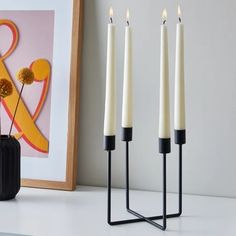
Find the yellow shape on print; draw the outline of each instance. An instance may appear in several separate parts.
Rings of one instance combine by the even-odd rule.
[[[31,146],[38,151],[47,153],[48,151],[48,140],[44,136],[36,125],[30,113],[27,108],[27,107],[22,99],[20,99],[17,114],[16,112],[15,120],[14,124],[17,129],[22,131],[25,141]],[[19,91],[18,93],[17,89],[14,84],[13,85],[13,94],[10,96],[4,99],[3,103],[6,110],[8,114],[11,118],[12,119],[17,101],[19,96]],[[11,78],[3,62],[0,59],[0,73],[2,77],[4,77],[13,83]]]
[[[31,69],[34,73],[36,81],[40,81],[44,80],[50,76],[51,70],[50,64],[47,60],[43,59],[40,59],[36,60],[36,61],[32,63],[31,68]]]
[[[41,132],[35,123],[35,122],[39,115],[44,103],[46,99],[49,86],[50,76],[50,66],[49,62],[43,59],[39,59],[32,63],[32,69],[38,78],[36,77],[38,81],[43,81],[44,85],[40,101],[32,118],[31,115],[22,99],[20,99],[17,113],[16,114],[14,125],[21,133],[15,136],[19,137],[23,136],[24,140],[32,147],[38,151],[48,153],[49,148],[49,144],[47,139]],[[13,80],[10,75],[5,64],[4,65],[4,60],[11,55],[17,46],[19,39],[19,33],[16,25],[11,21],[3,18],[0,22],[0,26],[4,26],[8,27],[11,31],[12,35],[12,40],[11,45],[4,55],[0,55],[0,76],[5,78],[13,84],[13,92],[11,96],[7,97],[2,101],[8,115],[12,120],[15,109],[15,106],[19,96],[19,93],[15,85]]]
[[[34,122],[36,121],[39,115],[46,100],[49,87],[50,83],[51,68],[50,64],[47,60],[43,59],[38,59],[32,63],[30,67],[33,72],[35,76],[35,81],[42,82],[44,83],[42,92],[39,103],[32,118]],[[21,132],[14,135],[16,139],[20,139],[22,137],[23,133],[24,132]]]
[[[20,98],[18,109],[18,111],[16,115],[14,124],[17,129],[22,131],[24,139],[28,144],[38,151],[47,153],[49,144],[47,139],[41,132],[36,125],[23,100]],[[11,45],[4,55],[0,55],[0,76],[5,78],[13,84],[13,91],[12,95],[8,97],[3,100],[3,104],[10,118],[12,119],[15,109],[16,103],[19,97],[19,93],[15,85],[13,80],[10,75],[5,64],[4,65],[4,60],[12,54],[16,47],[18,43],[19,37],[19,33],[17,28],[15,24],[11,21],[3,18],[0,22],[0,26],[5,25],[11,30],[12,34],[12,40]]]

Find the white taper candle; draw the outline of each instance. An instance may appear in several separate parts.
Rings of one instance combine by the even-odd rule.
[[[106,76],[106,87],[105,104],[105,108],[104,127],[104,136],[114,136],[116,133],[116,90],[115,61],[115,26],[112,21],[113,11],[111,7],[110,9],[110,15],[111,23],[108,24],[107,48],[107,55]]]
[[[125,128],[131,128],[133,125],[133,97],[132,76],[132,30],[129,24],[129,10],[127,10],[127,25],[125,28],[125,45],[124,66],[124,71],[123,90],[123,94],[122,115],[122,127]]]
[[[161,26],[161,32],[160,53],[160,97],[159,118],[159,138],[166,139],[166,138],[170,138],[170,118],[169,97],[169,78],[168,47],[168,39],[167,26],[165,25],[166,21],[167,15],[166,9],[164,9],[162,15],[163,23]]]
[[[176,34],[176,51],[175,72],[175,90],[174,121],[174,129],[177,130],[185,130],[185,92],[184,71],[184,26],[181,22],[181,13],[179,5],[178,7],[178,11],[179,23],[177,23]]]

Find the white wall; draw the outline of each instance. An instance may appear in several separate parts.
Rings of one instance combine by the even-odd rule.
[[[83,59],[81,88],[79,161],[78,180],[79,184],[102,186],[106,185],[106,154],[103,150],[103,125],[105,84],[106,40],[108,18],[107,14],[109,6],[113,6],[115,15],[114,21],[117,25],[117,75],[118,91],[117,148],[113,155],[113,185],[117,187],[124,186],[124,144],[120,140],[121,107],[123,71],[123,59],[125,15],[126,8],[130,7],[131,17],[131,24],[133,28],[134,59],[134,140],[131,145],[131,172],[130,177],[131,187],[139,189],[161,190],[161,182],[162,160],[158,152],[159,69],[160,39],[159,27],[161,10],[166,6],[168,13],[171,107],[171,115],[173,119],[174,63],[175,53],[175,36],[177,0],[128,0],[124,1],[114,0],[85,0]],[[236,85],[236,0],[186,0],[181,2],[185,27],[186,104],[187,116],[187,143],[184,147],[183,168],[184,192],[198,194],[236,197]],[[172,152],[168,157],[168,191],[177,191],[177,147],[172,140]]]

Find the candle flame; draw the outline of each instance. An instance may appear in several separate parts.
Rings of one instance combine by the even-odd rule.
[[[113,10],[112,6],[111,8],[110,6],[109,13],[110,18],[112,18],[114,13]]]
[[[130,13],[129,9],[127,9],[126,14],[126,21],[129,22],[130,18]]]
[[[180,18],[182,14],[181,11],[180,5],[178,5],[177,14],[178,12],[178,17]]]
[[[163,8],[162,15],[162,20],[164,24],[167,19],[167,12],[166,7],[164,10]]]

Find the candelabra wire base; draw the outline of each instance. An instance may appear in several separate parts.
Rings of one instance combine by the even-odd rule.
[[[138,218],[133,219],[129,219],[116,221],[112,221],[111,216],[112,209],[111,208],[111,154],[112,154],[111,150],[107,150],[108,154],[108,165],[107,188],[107,223],[110,225],[117,225],[133,223],[142,222],[146,222],[164,231],[167,225],[167,218],[172,218],[179,217],[182,213],[182,143],[179,144],[179,184],[178,189],[179,187],[178,194],[178,213],[167,214],[167,194],[166,181],[167,177],[166,170],[166,153],[162,153],[163,157],[163,215],[151,216],[147,217],[135,211],[130,208],[130,198],[129,175],[129,143],[132,140],[126,141],[126,189],[125,187],[126,193],[126,210],[133,215]],[[162,225],[153,221],[155,220],[162,220]]]

